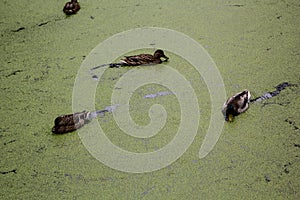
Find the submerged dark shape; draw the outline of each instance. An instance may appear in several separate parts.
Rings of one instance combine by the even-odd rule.
[[[78,0],[71,0],[71,1],[66,3],[63,9],[63,11],[66,15],[70,15],[75,14],[80,10],[80,6],[78,2],[76,1]]]
[[[108,66],[111,68],[116,68],[124,66],[132,66],[149,65],[160,64],[163,62],[169,61],[168,60],[169,58],[165,55],[163,50],[159,49],[154,52],[154,55],[148,54],[142,54],[130,56],[125,56],[125,58],[120,61],[122,62],[116,63],[105,64],[103,65],[97,66],[91,69],[92,70],[94,70],[101,67]],[[163,58],[166,60],[161,60],[161,58]]]
[[[251,95],[249,91],[247,90],[245,90],[241,92],[236,94],[228,99],[224,104],[222,108],[222,112],[224,116],[226,121],[232,122],[235,116],[236,116],[246,111],[249,107],[249,101],[251,97]]]

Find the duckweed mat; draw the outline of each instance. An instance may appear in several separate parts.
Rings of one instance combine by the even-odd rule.
[[[210,122],[211,109],[210,92],[200,75],[193,70],[190,64],[171,52],[165,52],[170,58],[169,64],[190,80],[198,99],[201,117],[197,134],[192,144],[182,156],[170,165],[157,171],[135,174],[114,170],[95,159],[87,150],[76,132],[60,135],[52,134],[51,129],[57,116],[72,113],[72,92],[77,73],[83,61],[95,46],[115,34],[136,28],[151,27],[160,27],[178,31],[187,35],[203,46],[215,62],[222,76],[228,96],[248,88],[254,98],[273,90],[278,83],[287,82],[300,85],[300,28],[299,24],[300,4],[298,0],[277,1],[273,0],[259,1],[226,0],[208,1],[199,0],[183,1],[178,0],[170,1],[132,1],[80,1],[81,8],[76,15],[66,16],[62,11],[65,1],[2,0],[0,4],[1,55],[0,66],[0,114],[1,118],[0,129],[0,193],[1,199],[187,199],[299,199],[300,156],[300,92],[299,87],[287,88],[275,97],[251,105],[248,111],[237,117],[233,123],[225,123],[221,136],[213,150],[204,159],[199,159],[198,154]],[[180,123],[180,115],[179,102],[173,94],[159,95],[154,98],[145,98],[145,96],[162,92],[173,92],[161,86],[150,84],[137,89],[130,100],[131,118],[139,125],[149,124],[148,112],[152,104],[160,104],[164,106],[168,116],[165,127],[156,135],[148,139],[130,137],[122,132],[114,121],[112,114],[97,118],[110,140],[116,145],[128,151],[141,152],[149,152],[157,150],[170,142]],[[117,89],[114,85],[122,75],[129,71],[130,68],[108,69],[100,80],[95,97],[95,108],[100,109],[110,105],[110,94]],[[152,53],[154,49],[142,49],[137,52]],[[161,70],[159,66],[149,66],[149,70]],[[107,49],[108,53],[115,49]]]

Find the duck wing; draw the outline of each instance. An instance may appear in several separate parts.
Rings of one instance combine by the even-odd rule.
[[[156,60],[153,55],[147,54],[142,54],[138,55],[130,56],[125,56],[124,60],[123,58],[122,61],[122,62],[129,66],[133,66],[144,65],[158,63],[157,61],[156,63]]]
[[[233,101],[234,101],[234,105],[236,110],[237,110],[237,113],[241,113],[247,110],[249,106],[248,101],[249,103],[248,95],[248,91],[242,91],[244,92],[237,94],[239,95],[236,95]]]

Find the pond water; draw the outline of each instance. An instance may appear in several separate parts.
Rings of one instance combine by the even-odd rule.
[[[60,198],[67,199],[201,199],[300,199],[300,175],[299,159],[300,153],[300,55],[300,28],[298,24],[300,15],[300,4],[298,0],[280,1],[271,0],[263,1],[232,1],[228,0],[208,1],[193,0],[189,1],[132,1],[80,1],[81,9],[76,15],[66,17],[62,11],[65,1],[37,1],[5,0],[0,2],[1,28],[1,66],[0,71],[1,95],[0,112],[1,116],[0,133],[1,156],[0,167],[0,192],[2,199],[39,199],[43,198],[54,199]],[[59,135],[52,134],[51,129],[57,116],[74,112],[73,107],[73,91],[79,69],[92,50],[100,43],[114,35],[128,30],[146,27],[159,27],[177,31],[188,36],[203,46],[215,63],[222,77],[227,97],[248,88],[254,98],[275,90],[274,87],[283,82],[288,82],[299,86],[287,88],[275,97],[250,105],[250,109],[230,123],[225,123],[217,143],[206,157],[199,159],[199,150],[203,142],[210,123],[218,125],[217,121],[211,121],[211,93],[203,77],[185,60],[171,51],[164,52],[170,59],[167,65],[176,70],[187,79],[194,90],[199,105],[200,119],[190,122],[199,124],[196,135],[189,147],[178,160],[161,169],[145,173],[129,173],[111,168],[99,161],[89,153],[81,139],[84,133],[88,134],[92,124],[98,122],[112,143],[124,150],[139,153],[154,152],[168,144],[174,138],[181,119],[180,102],[169,88],[156,84],[146,84],[132,92],[130,102],[130,115],[137,125],[146,126],[150,121],[151,112],[156,110],[151,106],[158,103],[164,107],[164,112],[157,112],[162,115],[167,114],[165,126],[155,136],[147,138],[132,137],[122,131],[114,120],[114,114],[105,114],[76,132]],[[95,94],[95,109],[103,109],[111,104],[111,95],[116,91],[126,90],[126,85],[116,86],[117,82],[127,73],[139,73],[143,67],[106,69],[101,78],[87,74],[85,81],[98,84]],[[129,50],[125,55],[154,52],[161,45],[152,43],[153,47],[143,48],[135,51]],[[147,72],[164,73],[165,67],[157,66],[145,66]],[[117,49],[108,49],[104,57],[119,51]],[[219,120],[223,120],[221,114],[222,101],[220,106]],[[124,56],[120,55],[113,62]]]

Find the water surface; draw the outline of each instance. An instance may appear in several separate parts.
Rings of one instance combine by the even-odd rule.
[[[215,62],[222,75],[228,96],[247,88],[256,97],[273,90],[276,85],[284,81],[300,84],[300,30],[299,26],[300,4],[297,0],[281,1],[198,1],[143,1],[81,1],[81,10],[74,16],[66,17],[62,11],[64,1],[27,1],[13,0],[0,2],[1,24],[1,59],[0,63],[1,101],[0,108],[1,119],[0,130],[1,146],[0,178],[1,196],[5,199],[39,199],[44,198],[89,199],[93,198],[114,199],[239,199],[299,199],[300,195],[299,145],[300,109],[299,88],[287,89],[276,97],[252,105],[246,113],[240,116],[231,124],[225,124],[221,137],[212,152],[202,160],[198,159],[198,153],[207,129],[210,117],[210,96],[206,86],[200,75],[192,70],[187,62],[169,52],[170,64],[190,80],[200,102],[201,118],[198,133],[193,143],[185,154],[170,166],[155,172],[140,174],[133,174],[116,171],[99,162],[88,153],[76,132],[63,135],[52,135],[51,130],[55,116],[72,112],[72,91],[77,72],[83,60],[96,45],[116,33],[140,27],[161,27],[176,30],[189,36],[204,46]],[[148,123],[148,111],[150,106],[155,103],[163,104],[168,112],[168,122],[160,134],[150,139],[136,139],[123,134],[116,126],[111,115],[97,119],[109,133],[108,137],[117,145],[130,151],[143,152],[153,151],[166,144],[173,138],[180,119],[177,100],[173,94],[145,100],[145,95],[168,90],[156,85],[149,85],[140,88],[134,93],[131,102],[132,118],[139,124],[144,125]],[[118,78],[130,69],[111,69],[104,75],[97,93],[96,107],[100,109],[111,104],[109,97]],[[148,69],[159,70],[159,65]],[[148,54],[153,50],[146,49]]]

